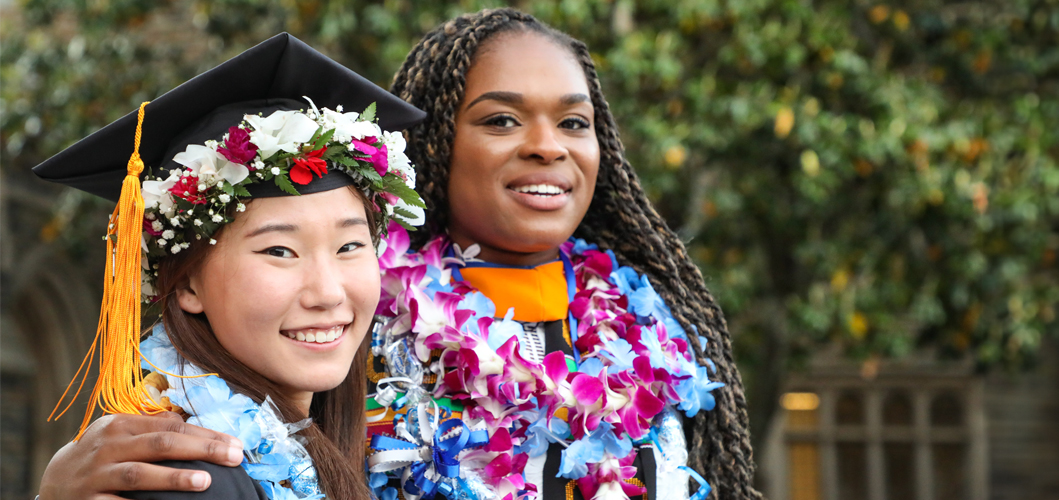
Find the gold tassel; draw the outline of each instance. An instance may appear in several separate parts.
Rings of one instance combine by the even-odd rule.
[[[134,151],[129,161],[118,204],[110,218],[107,234],[107,256],[103,297],[96,336],[83,362],[48,420],[60,418],[72,405],[86,382],[92,362],[99,349],[99,376],[91,393],[88,406],[76,440],[81,437],[90,423],[97,406],[105,413],[155,414],[166,410],[145,391],[140,365],[141,305],[141,242],[143,226],[144,205],[139,177],[145,167],[138,153],[145,110],[147,102],[143,102],[139,109]],[[79,378],[80,383],[62,412],[54,416]]]

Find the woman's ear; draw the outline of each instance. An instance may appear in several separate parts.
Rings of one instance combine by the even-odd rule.
[[[204,310],[203,303],[197,291],[199,289],[197,276],[193,276],[182,286],[177,288],[176,292],[179,304],[182,310],[190,314],[201,314]]]

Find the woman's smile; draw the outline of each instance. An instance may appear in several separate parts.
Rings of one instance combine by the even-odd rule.
[[[344,337],[344,332],[351,323],[346,323],[328,327],[312,327],[293,329],[281,330],[281,335],[284,335],[290,339],[302,344],[313,344],[306,347],[332,347]]]
[[[507,185],[506,190],[517,202],[533,210],[552,211],[561,209],[571,202],[571,194],[573,183],[560,174],[552,172],[539,172],[521,176]]]

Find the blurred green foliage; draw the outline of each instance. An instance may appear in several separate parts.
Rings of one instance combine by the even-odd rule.
[[[973,360],[981,367],[1019,367],[1031,362],[1043,336],[1057,333],[1059,221],[1059,0],[914,1],[750,0],[529,0],[512,4],[589,43],[632,161],[657,207],[682,235],[726,312],[751,392],[756,425],[770,412],[781,375],[824,345],[861,360],[905,356],[914,351]],[[2,20],[0,145],[5,172],[22,171],[134,107],[277,32],[287,30],[385,87],[417,38],[448,17],[499,3],[474,1],[211,0],[25,0]]]

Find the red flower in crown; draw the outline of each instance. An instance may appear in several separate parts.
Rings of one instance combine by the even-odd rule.
[[[327,171],[327,166],[326,162],[320,158],[327,148],[320,148],[320,149],[306,153],[306,157],[294,159],[295,164],[290,171],[290,179],[297,184],[306,185],[312,180],[312,174],[315,173],[318,177],[322,177]]]
[[[187,175],[181,177],[168,191],[175,196],[181,198],[194,204],[205,204],[206,200],[205,195],[198,190],[199,178],[193,175]]]
[[[217,148],[218,152],[231,162],[247,165],[254,159],[258,151],[258,147],[250,142],[250,134],[245,130],[236,126],[229,127],[228,136],[224,143],[224,146]]]

